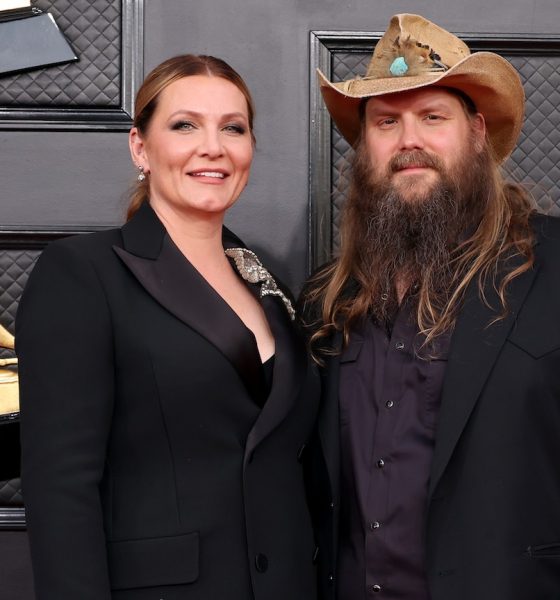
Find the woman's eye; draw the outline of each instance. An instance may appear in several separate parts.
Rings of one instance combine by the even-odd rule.
[[[195,128],[195,126],[192,122],[188,121],[177,121],[172,127],[173,130],[189,131]]]
[[[243,134],[246,132],[246,128],[244,126],[236,124],[231,124],[224,127],[224,131],[228,132],[229,133],[239,134]]]

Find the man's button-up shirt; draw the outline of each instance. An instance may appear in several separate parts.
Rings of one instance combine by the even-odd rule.
[[[351,334],[349,344],[341,354],[339,401],[341,445],[341,507],[339,560],[337,584],[339,600],[355,600],[369,598],[429,600],[424,562],[424,519],[428,482],[443,380],[450,336],[442,336],[429,354],[421,346],[421,340],[414,319],[414,310],[405,302],[397,314],[390,333],[369,319],[360,330]]]

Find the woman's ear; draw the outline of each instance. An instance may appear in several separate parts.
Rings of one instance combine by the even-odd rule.
[[[141,134],[137,127],[133,127],[129,133],[129,149],[133,163],[138,167],[142,167],[144,173],[149,173],[149,163],[146,155],[144,142]]]

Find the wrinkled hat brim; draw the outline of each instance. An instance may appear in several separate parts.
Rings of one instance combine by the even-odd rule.
[[[517,142],[523,122],[525,98],[522,83],[516,70],[508,61],[496,54],[489,52],[478,52],[468,56],[445,72],[431,72],[413,76],[378,78],[358,78],[338,83],[332,83],[318,70],[319,84],[327,109],[342,135],[353,146],[357,140],[360,132],[359,107],[362,99],[423,88],[430,86],[448,87],[460,90],[471,98],[477,109],[484,117],[490,141],[497,160],[501,163],[511,154]]]

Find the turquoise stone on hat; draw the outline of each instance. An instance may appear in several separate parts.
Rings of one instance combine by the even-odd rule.
[[[406,74],[409,69],[404,57],[397,57],[392,63],[389,69],[390,73],[394,76],[402,76]]]

